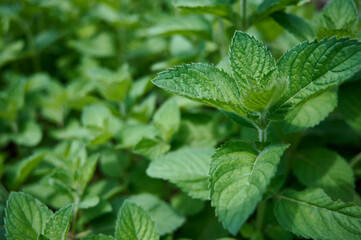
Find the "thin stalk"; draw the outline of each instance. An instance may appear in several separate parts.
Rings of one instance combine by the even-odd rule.
[[[73,216],[72,221],[72,235],[75,236],[76,234],[76,225],[78,210],[79,210],[78,206],[80,202],[80,197],[78,195],[75,197],[74,204]]]
[[[245,31],[247,28],[247,0],[242,0],[242,29]]]
[[[265,144],[267,141],[267,129],[269,121],[266,119],[267,113],[263,112],[264,113],[260,113],[259,119],[259,123],[257,128],[259,136],[259,141],[261,144],[261,150],[263,149]]]
[[[260,202],[257,208],[256,223],[256,229],[259,231],[263,230],[262,229],[265,213],[267,203],[266,200],[264,200]]]

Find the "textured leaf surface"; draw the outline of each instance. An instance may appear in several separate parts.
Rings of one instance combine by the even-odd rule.
[[[230,49],[230,60],[233,73],[235,77],[237,77],[240,86],[245,87],[253,86],[255,83],[260,81],[260,78],[271,70],[275,69],[276,65],[271,53],[263,43],[257,40],[253,37],[247,34],[240,31],[236,31],[232,39],[232,43]]]
[[[218,149],[212,158],[210,173],[211,177],[210,182],[212,205],[216,207],[216,212],[224,227],[228,229],[234,235],[242,225],[252,213],[260,200],[276,170],[281,157],[288,145],[273,145],[269,146],[259,153],[251,146],[244,142],[238,141],[226,143]]]
[[[70,224],[72,216],[72,212],[73,208],[72,205],[68,205],[57,212],[51,216],[46,225],[44,232],[45,236],[49,238],[50,239],[63,240],[67,240],[67,238],[68,232],[70,228]]]
[[[154,222],[159,234],[162,235],[173,232],[173,231],[181,226],[185,222],[185,217],[179,214],[171,207],[167,203],[160,199],[152,195],[148,194],[141,194],[133,196],[128,199],[141,207],[147,212],[148,212],[151,218]]]
[[[153,80],[153,83],[159,87],[172,92],[210,105],[237,112],[244,116],[243,109],[239,101],[242,84],[232,78],[226,73],[211,65],[197,63],[199,64],[188,64],[183,66],[179,66],[159,74],[158,77]]]
[[[214,149],[190,149],[186,148],[177,151],[171,152],[166,155],[160,157],[151,162],[147,170],[147,174],[152,177],[168,180],[179,187],[188,194],[193,197],[203,199],[209,199],[208,178],[209,165],[211,161],[211,155],[214,153]]]
[[[337,89],[331,89],[320,95],[312,98],[307,101],[300,104],[290,111],[280,125],[285,133],[290,133],[304,130],[308,128],[313,127],[320,123],[322,121],[334,110],[337,105]]]
[[[361,236],[361,208],[352,203],[345,203],[339,200],[337,201],[332,201],[330,197],[326,195],[322,189],[308,189],[298,192],[291,190],[286,192],[281,196],[280,196],[275,205],[275,214],[278,221],[285,229],[305,238],[311,238],[317,240],[321,239],[338,240],[358,240]]]
[[[120,210],[117,221],[115,235],[117,240],[158,240],[159,238],[155,225],[148,213],[144,209],[133,203],[129,201],[126,201]]]
[[[12,192],[7,203],[5,222],[6,238],[9,240],[36,240],[40,234],[44,230],[46,223],[52,214],[52,212],[43,204],[29,195],[28,194]]]
[[[340,199],[344,201],[353,201],[354,197],[354,187],[355,189],[353,173],[351,168],[344,158],[343,158],[335,152],[322,148],[314,148],[300,152],[293,160],[293,171],[300,182],[307,186],[321,187],[327,194],[335,200]]]
[[[173,2],[174,6],[179,8],[197,13],[204,14],[211,14],[222,17],[226,18],[230,18],[232,15],[231,1],[229,0],[191,0],[193,1],[185,0],[174,0]]]
[[[354,32],[352,28],[355,24],[357,22],[358,18],[357,8],[353,0],[332,0],[324,7],[322,11],[320,16],[318,26],[319,24],[318,35],[319,38],[325,37],[340,36],[352,36]]]
[[[285,78],[289,78],[289,84],[288,88],[275,108],[278,114],[290,109],[291,108],[313,96],[321,93],[331,88],[336,86],[349,78],[354,74],[361,69],[361,44],[355,40],[351,40],[347,38],[338,39],[332,38],[328,40],[324,39],[321,41],[305,42],[293,48],[281,57],[278,63],[278,69],[281,77]]]
[[[353,83],[349,83],[345,84],[340,87],[339,96],[339,109],[343,117],[350,126],[355,129],[361,132],[361,96],[360,92],[361,86],[361,82],[357,82]]]
[[[153,119],[153,123],[157,129],[160,133],[164,141],[169,141],[172,136],[178,129],[180,124],[180,112],[179,108],[175,99],[171,99],[167,101],[157,110],[157,111],[154,115]]]

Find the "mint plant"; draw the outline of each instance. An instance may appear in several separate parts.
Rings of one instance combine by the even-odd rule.
[[[288,121],[287,117],[300,107],[312,99],[339,85],[357,73],[361,67],[361,44],[355,40],[334,38],[302,43],[289,50],[276,62],[271,53],[263,43],[243,32],[236,31],[232,40],[229,56],[232,71],[231,75],[213,65],[196,63],[179,66],[161,73],[153,80],[154,84],[166,90],[221,109],[232,112],[234,118],[239,118],[258,130],[258,141],[251,144],[241,141],[227,142],[217,149],[212,156],[209,172],[210,199],[221,222],[232,234],[236,234],[260,202],[277,170],[282,156],[289,145],[281,143],[275,144],[267,141],[268,128],[274,122]],[[303,191],[290,190],[283,192],[271,191],[271,196],[277,199],[275,206],[275,214],[282,227],[302,237],[318,239],[358,239],[361,233],[361,208],[351,203],[344,203],[339,200],[335,202],[321,189],[311,188]],[[156,177],[159,170],[154,170],[156,162],[150,166],[149,172]],[[320,111],[316,117],[319,122],[329,113]],[[302,172],[298,178],[303,179]],[[159,172],[158,177],[165,175]],[[310,181],[306,178],[300,181]],[[338,191],[342,191],[341,185]],[[310,223],[311,229],[306,222]],[[331,184],[329,180],[326,185]]]

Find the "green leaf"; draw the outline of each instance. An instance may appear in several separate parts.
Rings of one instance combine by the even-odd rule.
[[[324,7],[322,11],[319,20],[318,38],[326,37],[339,36],[341,37],[344,36],[354,36],[355,32],[353,28],[358,20],[358,15],[357,8],[353,0],[332,0]]]
[[[38,152],[26,158],[21,160],[17,163],[9,168],[6,172],[7,178],[7,184],[10,189],[18,189],[36,167],[38,166],[45,156],[45,153],[41,152]]]
[[[230,49],[230,60],[233,73],[237,80],[236,82],[240,93],[243,88],[248,88],[255,85],[256,83],[260,83],[265,84],[263,77],[272,70],[276,68],[276,64],[274,59],[271,53],[267,48],[262,42],[257,40],[252,36],[240,31],[236,31],[232,39],[232,43]]]
[[[353,201],[354,197],[354,187],[355,189],[353,172],[347,161],[335,152],[322,148],[313,148],[299,152],[293,160],[293,172],[300,182],[307,186],[321,187],[331,198],[335,200],[340,199],[344,201]]]
[[[281,78],[289,78],[289,85],[279,102],[273,109],[274,113],[273,117],[278,117],[282,116],[293,108],[298,104],[322,93],[340,84],[352,76],[361,69],[361,44],[355,40],[351,40],[347,38],[338,39],[332,38],[330,39],[324,39],[319,42],[316,40],[310,43],[306,42],[302,43],[291,49],[281,57],[278,63],[278,69]]]
[[[315,38],[315,34],[310,24],[304,19],[293,14],[282,12],[276,12],[271,15],[272,18],[285,29],[296,37],[299,41],[312,40]]]
[[[17,240],[21,239],[32,240],[37,240],[38,236],[42,233],[45,227],[46,223],[52,214],[52,212],[43,204],[31,196],[27,194],[22,193],[12,192],[9,197],[7,204],[5,222],[6,238],[9,240]]]
[[[163,104],[155,113],[153,119],[153,123],[154,125],[160,133],[161,136],[164,141],[169,141],[174,133],[178,130],[180,123],[180,110],[175,99],[171,99],[163,103]]]
[[[175,209],[180,213],[186,215],[192,216],[197,214],[201,212],[204,208],[205,206],[205,202],[201,200],[192,198],[182,192],[171,198],[171,206]]]
[[[360,239],[361,233],[361,208],[353,203],[345,203],[339,200],[337,201],[332,201],[330,197],[326,195],[322,189],[306,189],[306,190],[298,192],[290,190],[279,196],[274,209],[277,220],[285,229],[305,238],[336,240],[356,240]]]
[[[194,100],[230,111],[234,111],[244,116],[244,111],[242,106],[239,101],[240,97],[240,89],[242,89],[242,85],[236,81],[223,71],[211,65],[198,63],[196,64],[189,64],[173,68],[159,74],[153,81],[154,84],[166,90]]]
[[[171,146],[167,143],[162,141],[162,140],[148,138],[144,138],[138,142],[135,146],[133,151],[135,152],[133,153],[139,154],[147,158],[152,159],[161,155],[162,155],[170,150]]]
[[[193,1],[185,0],[173,0],[173,2],[174,6],[180,8],[184,10],[191,11],[195,13],[204,14],[211,14],[217,16],[223,17],[229,19],[232,17],[232,13],[231,2],[230,0],[191,0]]]
[[[150,164],[147,170],[147,174],[152,177],[168,180],[172,183],[176,185],[189,195],[195,198],[205,199],[209,199],[208,178],[209,178],[208,171],[214,149],[197,149],[185,148],[183,149],[168,153],[167,155],[161,156],[153,160]]]
[[[225,228],[229,230],[232,234],[236,234],[239,229],[246,220],[250,216],[261,199],[277,169],[278,164],[283,153],[288,146],[283,144],[275,145],[270,145],[260,152],[258,152],[252,147],[244,142],[236,141],[226,143],[219,148],[212,157],[210,172],[211,177],[210,182],[212,206],[216,206],[216,213]]]
[[[286,133],[298,132],[317,125],[322,121],[334,110],[337,105],[337,89],[335,88],[322,93],[321,95],[310,98],[309,100],[300,104],[293,109],[286,115],[284,120],[280,124],[282,130]]]
[[[90,156],[77,172],[77,173],[74,180],[75,182],[75,184],[74,184],[78,191],[83,192],[85,188],[93,176],[96,168],[97,162],[99,158],[99,155],[97,154]]]
[[[265,0],[258,6],[256,14],[253,17],[252,15],[252,19],[259,20],[264,18],[264,17],[269,15],[274,12],[282,10],[288,6],[293,5],[294,5],[300,2],[300,0]]]
[[[70,228],[70,224],[72,216],[73,208],[72,204],[67,206],[61,209],[51,216],[47,223],[46,222],[46,226],[44,230],[44,235],[50,239],[63,240],[67,240],[68,238],[68,232]]]
[[[31,147],[36,146],[41,141],[42,137],[42,132],[41,128],[37,123],[30,121],[25,124],[25,127],[23,131],[19,133],[13,135],[12,138],[16,143],[16,144]]]
[[[88,39],[73,40],[69,41],[69,46],[70,46],[86,56],[97,57],[101,58],[102,57],[110,57],[114,56],[116,52],[114,42],[114,40],[110,34],[108,33],[103,32],[92,38]]]
[[[114,240],[114,238],[110,236],[102,235],[104,234],[101,234],[97,235],[91,235],[84,238],[81,239],[83,240]]]
[[[161,236],[168,233],[172,232],[181,226],[185,221],[185,217],[179,214],[164,201],[152,195],[148,194],[138,194],[140,195],[135,195],[129,198],[129,200],[145,210],[149,215],[154,222],[156,228]]]
[[[171,36],[177,34],[188,36],[195,36],[208,39],[211,39],[212,35],[212,28],[210,23],[206,19],[201,16],[197,15],[183,15],[185,16],[180,16],[167,18],[161,21],[157,25],[150,28],[145,32],[149,35],[154,36],[160,35]]]
[[[354,83],[348,83],[341,86],[339,92],[339,109],[343,117],[348,124],[353,128],[359,132],[361,132],[361,110],[359,106],[361,105],[361,95],[359,90],[361,89],[361,82],[356,82]]]
[[[158,240],[159,236],[156,228],[154,223],[149,215],[145,210],[134,203],[126,200],[119,212],[116,225],[115,235],[117,240]]]

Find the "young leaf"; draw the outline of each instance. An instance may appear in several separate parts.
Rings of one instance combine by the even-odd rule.
[[[281,78],[289,78],[289,86],[279,101],[272,110],[276,112],[273,116],[282,115],[290,110],[298,104],[309,99],[310,97],[318,95],[327,90],[340,84],[352,76],[361,69],[361,44],[355,40],[351,40],[347,38],[336,39],[335,37],[330,39],[324,39],[321,41],[305,42],[293,48],[281,57],[277,65]]]
[[[191,0],[193,1],[185,0],[174,0],[173,2],[174,6],[179,8],[197,13],[204,14],[210,14],[230,19],[232,15],[231,1],[229,0]]]
[[[300,104],[293,109],[286,115],[284,120],[282,121],[280,125],[282,129],[285,133],[289,133],[301,131],[311,127],[315,126],[325,119],[335,108],[337,105],[337,88],[333,88],[318,96],[313,97],[306,101]]]
[[[214,149],[189,149],[185,148],[180,150],[168,153],[167,155],[161,156],[153,160],[150,164],[147,170],[147,174],[152,177],[168,180],[179,187],[185,192],[194,198],[209,199],[208,178],[209,178],[208,171]]]
[[[247,34],[240,31],[236,31],[232,39],[232,43],[230,49],[230,59],[232,70],[234,75],[237,79],[238,86],[240,86],[240,89],[248,88],[255,85],[255,83],[261,83],[263,76],[270,72],[272,70],[276,68],[276,64],[274,59],[271,53],[263,43],[250,36]]]
[[[129,200],[145,210],[149,215],[154,222],[159,234],[162,235],[172,232],[181,226],[185,221],[185,217],[176,212],[176,211],[165,202],[154,196],[149,194],[141,194],[135,195],[130,197]]]
[[[236,234],[239,229],[242,225],[252,213],[257,205],[276,171],[281,157],[288,145],[270,145],[260,152],[258,152],[252,147],[245,142],[237,141],[233,141],[225,144],[218,149],[212,157],[210,172],[211,177],[210,182],[212,205],[216,207],[216,212],[224,227],[228,229],[232,234]]]
[[[159,236],[156,228],[154,223],[148,213],[144,209],[133,203],[127,200],[124,203],[121,209],[120,209],[116,224],[115,235],[117,240],[158,240]]]
[[[358,20],[358,15],[357,8],[353,0],[332,0],[323,8],[319,21],[318,37],[320,38],[325,37],[340,36],[353,36],[355,32],[353,28],[355,24]]]
[[[163,103],[163,104],[157,111],[154,115],[153,119],[153,123],[154,125],[160,133],[163,140],[165,141],[169,141],[173,134],[178,130],[180,123],[180,112],[179,108],[175,99],[171,99]]]
[[[185,97],[230,111],[234,111],[244,116],[244,111],[242,106],[239,101],[242,85],[231,77],[228,74],[212,65],[198,63],[196,64],[189,64],[182,66],[178,66],[165,72],[160,73],[153,81],[154,84],[164,89]]]
[[[359,106],[361,105],[361,96],[360,92],[361,86],[361,82],[357,82],[353,83],[349,83],[345,84],[340,87],[339,96],[339,109],[343,117],[350,126],[356,130],[360,132],[361,132],[361,110]]]
[[[360,239],[361,233],[361,207],[357,206],[353,203],[345,203],[339,200],[337,201],[332,201],[330,197],[321,189],[308,189],[299,192],[292,190],[290,190],[279,196],[274,209],[277,220],[286,230],[290,231],[299,236],[306,238],[330,240],[356,240]]]
[[[44,234],[47,238],[51,239],[62,240],[67,240],[68,234],[68,232],[70,228],[70,224],[72,216],[72,212],[73,208],[72,205],[68,205],[52,215],[46,224],[46,226],[44,230]]]
[[[12,192],[9,197],[7,204],[6,211],[5,223],[6,237],[9,240],[17,240],[21,239],[32,240],[37,240],[38,236],[42,233],[45,227],[46,223],[52,214],[52,211],[50,210],[43,204],[29,195],[22,193]]]

